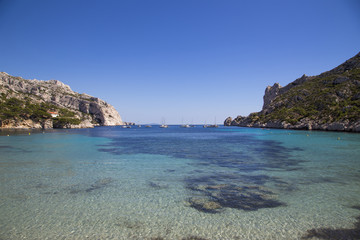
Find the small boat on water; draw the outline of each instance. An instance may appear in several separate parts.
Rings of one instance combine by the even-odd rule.
[[[205,120],[205,125],[204,123],[203,128],[207,128],[208,126]]]
[[[144,126],[147,128],[151,128],[153,126],[149,125]]]
[[[216,123],[216,118],[215,116],[215,120],[213,125],[207,125],[206,127],[209,128],[218,128],[218,125]],[[205,127],[205,125],[203,126]]]
[[[182,118],[182,124],[179,126],[182,128],[188,128],[191,126],[189,124],[185,124],[183,123],[184,121]]]
[[[127,125],[123,125],[122,128],[131,128],[131,126]]]
[[[165,118],[162,119],[162,125],[161,123],[160,128],[168,128],[168,125],[165,124]]]

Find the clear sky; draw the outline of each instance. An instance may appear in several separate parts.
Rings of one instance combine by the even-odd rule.
[[[261,110],[264,91],[267,86],[279,82],[283,87],[303,74],[316,75],[337,66],[360,51],[360,0],[274,0],[270,1],[210,0],[58,0],[0,0],[0,70],[23,78],[44,80],[57,79],[71,86],[74,91],[85,93],[104,99],[116,108],[124,120],[139,123],[153,123],[165,118],[166,123],[213,123],[216,116],[218,125],[228,116],[244,115]]]

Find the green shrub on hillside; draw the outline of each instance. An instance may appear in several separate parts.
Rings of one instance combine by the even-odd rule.
[[[341,121],[345,120],[356,121],[360,121],[360,99],[357,99],[360,92],[360,69],[357,68],[341,74],[338,73],[325,76],[318,76],[290,89],[290,90],[280,95],[274,99],[272,104],[276,107],[269,113],[260,118],[261,121],[267,121],[271,120],[276,121],[285,121],[292,124],[295,124],[303,118],[308,118],[314,120],[319,120],[324,123],[336,121]],[[336,81],[340,78],[346,79],[343,81]]]
[[[67,109],[63,108],[62,107],[59,111],[59,115],[62,117],[66,118],[70,118],[75,117],[75,113]]]
[[[6,94],[1,93],[0,98],[0,120],[13,119],[31,119],[35,121],[38,121],[52,118],[49,111],[59,111],[59,117],[54,119],[54,123],[61,125],[72,124],[76,124],[76,125],[81,123],[80,119],[75,118],[75,113],[69,110],[64,108],[60,108],[54,105],[47,103],[31,103],[30,98],[25,98],[25,100],[21,100],[17,98],[7,98]]]
[[[81,120],[76,118],[59,117],[55,118],[53,118],[54,127],[55,126],[60,126],[62,127],[68,125],[77,125],[81,123]]]

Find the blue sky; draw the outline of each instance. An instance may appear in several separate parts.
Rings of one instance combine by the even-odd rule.
[[[57,79],[71,86],[74,91],[85,93],[104,99],[117,109],[124,120],[138,123],[159,122],[164,117],[167,123],[214,123],[215,116],[219,124],[228,116],[244,115],[261,110],[265,86],[279,82],[283,87],[303,74],[316,75],[337,66],[360,51],[360,0],[286,0],[282,1],[198,0],[110,0],[96,1],[64,0],[60,1],[36,0],[0,0],[0,70],[22,78],[44,80]]]

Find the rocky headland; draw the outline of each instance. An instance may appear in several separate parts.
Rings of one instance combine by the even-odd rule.
[[[0,128],[4,129],[23,128],[90,128],[96,126],[106,126],[123,125],[125,124],[118,113],[113,106],[98,98],[85,94],[80,94],[71,90],[69,86],[57,80],[50,80],[46,81],[36,80],[27,80],[20,77],[14,77],[4,72],[0,72]]]
[[[305,75],[283,87],[277,82],[273,86],[269,86],[265,89],[264,102],[261,112],[252,113],[248,116],[238,116],[234,119],[228,117],[224,122],[225,126],[291,129],[343,131],[356,132],[360,132],[360,52],[358,54],[344,63],[333,69],[316,76],[307,76]]]

